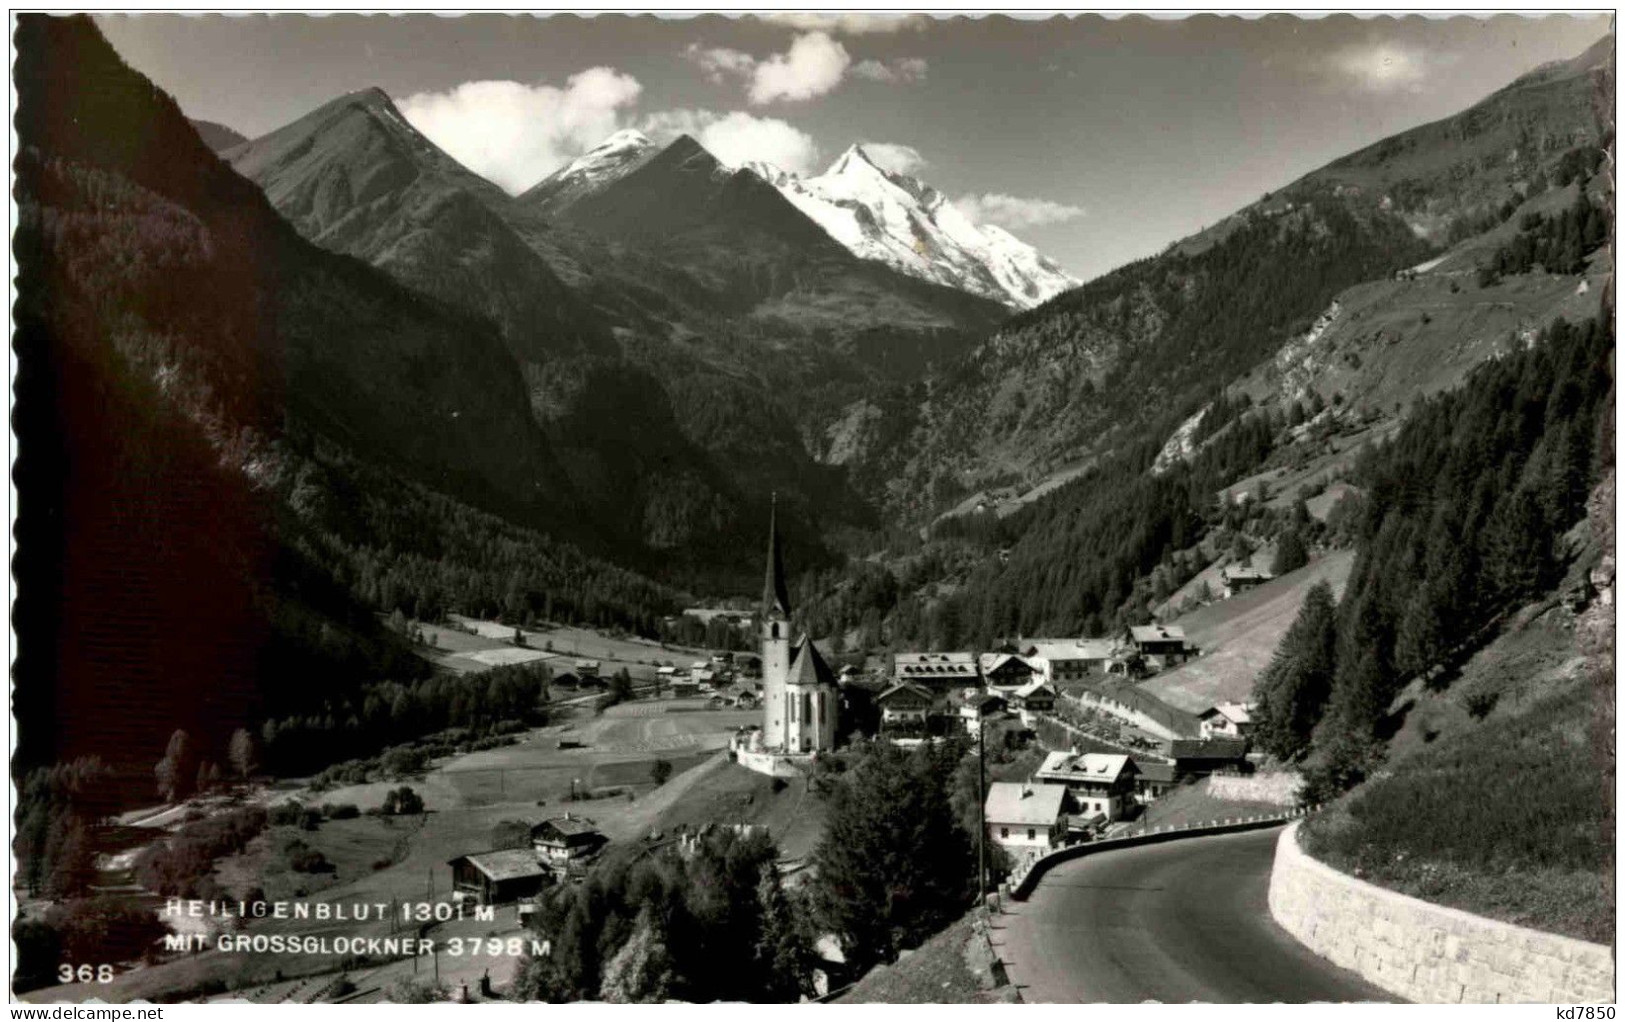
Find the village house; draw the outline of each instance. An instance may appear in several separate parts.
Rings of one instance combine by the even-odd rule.
[[[979,656],[979,666],[982,677],[988,687],[1007,694],[1022,688],[1036,678],[1042,677],[1044,673],[1043,667],[1020,655],[1004,653],[986,653]]]
[[[1227,702],[1218,704],[1204,711],[1199,716],[1202,738],[1216,737],[1243,738],[1250,736],[1253,728],[1249,706],[1239,703]]]
[[[1007,782],[995,782],[989,787],[984,812],[989,840],[1019,857],[1052,851],[1063,843],[1068,829],[1068,821],[1065,809],[1066,789],[1051,785]]]
[[[1009,696],[1009,706],[1019,713],[1024,724],[1029,727],[1035,726],[1037,714],[1053,712],[1056,698],[1056,691],[1052,685],[1041,679],[1035,679]]]
[[[1179,782],[1180,775],[1175,763],[1146,760],[1134,760],[1137,771],[1134,780],[1135,793],[1140,804],[1148,804],[1172,790]]]
[[[608,841],[591,820],[567,812],[562,816],[542,821],[531,829],[532,858],[537,860],[560,877],[579,874],[589,860],[598,853]]]
[[[1194,657],[1198,651],[1188,645],[1183,628],[1177,625],[1152,624],[1130,627],[1126,639],[1148,668],[1161,670],[1181,664]]]
[[[881,733],[896,736],[919,737],[927,733],[930,718],[939,699],[932,690],[916,684],[903,683],[894,685],[882,692],[876,699],[880,714]]]
[[[534,850],[523,848],[498,850],[460,856],[449,861],[453,876],[452,898],[458,902],[469,901],[484,905],[502,904],[535,895],[552,877],[552,870],[539,860]]]
[[[583,679],[599,677],[601,672],[601,664],[599,660],[576,660],[573,666],[574,674]]]
[[[1047,679],[1056,686],[1083,681],[1093,676],[1097,677],[1108,673],[1117,651],[1117,644],[1110,638],[1040,639],[1027,640],[1023,652],[1028,658],[1045,666]]]
[[[1273,576],[1266,572],[1250,568],[1231,567],[1223,569],[1223,595],[1226,599],[1250,590],[1271,580]]]
[[[1109,822],[1120,818],[1133,801],[1138,768],[1128,756],[1096,753],[1078,754],[1068,751],[1050,752],[1032,779],[1043,785],[1061,786],[1071,797],[1071,804],[1084,819]]]
[[[973,692],[965,697],[959,708],[959,716],[968,734],[978,737],[986,720],[998,718],[1006,709],[1006,701],[997,694]]]
[[[982,685],[977,657],[971,652],[926,652],[922,653],[897,653],[894,658],[893,681],[898,684],[910,683],[924,685],[937,692],[945,693],[959,688]]]

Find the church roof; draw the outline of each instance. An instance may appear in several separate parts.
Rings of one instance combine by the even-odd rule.
[[[788,680],[788,684],[805,686],[824,685],[834,687],[836,683],[833,673],[809,637],[804,636],[792,652],[791,663]]]
[[[783,565],[782,545],[776,525],[776,496],[770,516],[770,536],[762,605],[762,610],[764,617],[776,612],[788,620],[791,616],[790,604]]]

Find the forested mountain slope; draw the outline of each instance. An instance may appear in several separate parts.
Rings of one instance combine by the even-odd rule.
[[[1457,116],[1404,133],[1318,170],[1159,255],[1085,284],[1010,322],[968,357],[932,377],[926,391],[901,389],[854,406],[830,431],[826,456],[852,468],[862,487],[913,518],[941,512],[977,490],[1023,489],[1070,465],[1081,465],[1147,431],[1167,435],[1209,403],[1220,386],[1316,333],[1316,325],[1349,289],[1399,275],[1453,250],[1476,269],[1474,240],[1503,230],[1526,203],[1592,178],[1611,135],[1612,38],[1571,61],[1539,69]],[[1549,291],[1530,300],[1454,299],[1438,310],[1416,308],[1409,318],[1439,324],[1409,335],[1424,346],[1459,346],[1511,324],[1522,329],[1550,319],[1566,294]],[[1381,295],[1378,304],[1414,305],[1415,295]],[[1511,316],[1482,315],[1495,304],[1511,305]],[[1493,352],[1487,345],[1465,360],[1462,370]],[[1409,400],[1390,387],[1383,400]]]
[[[422,665],[377,624],[376,612],[515,599],[518,611],[552,605],[562,616],[639,626],[676,604],[676,595],[534,531],[539,525],[581,530],[558,459],[530,415],[522,379],[490,325],[398,285],[367,265],[308,244],[274,213],[259,191],[210,152],[169,97],[124,65],[87,18],[22,17],[17,28],[18,382],[14,426],[21,448],[15,483],[29,497],[17,520],[17,701],[23,764],[94,753],[150,768],[172,728],[187,727],[218,761],[230,729],[269,713],[307,712],[379,676],[411,677]],[[383,578],[368,561],[387,562]]]

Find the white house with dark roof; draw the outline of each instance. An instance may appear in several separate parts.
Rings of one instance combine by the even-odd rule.
[[[1024,655],[1041,666],[1048,681],[1057,685],[1082,681],[1108,673],[1118,651],[1118,643],[1108,638],[1080,638],[1076,639],[1027,639],[1023,645]]]
[[[1133,626],[1128,630],[1127,641],[1149,667],[1159,670],[1168,668],[1185,662],[1195,656],[1197,652],[1189,643],[1182,627],[1178,625],[1151,624],[1143,626]]]
[[[1003,653],[984,653],[979,655],[978,662],[983,682],[990,688],[1008,694],[1013,692],[1034,680],[1045,676],[1044,666],[1029,658],[1017,654]]]
[[[1017,855],[1048,852],[1061,845],[1067,832],[1066,789],[1052,785],[1006,782],[995,782],[989,787],[984,809],[989,840]]]
[[[1225,702],[1216,705],[1202,712],[1199,716],[1202,738],[1218,737],[1241,738],[1250,736],[1253,726],[1250,706],[1241,703]]]

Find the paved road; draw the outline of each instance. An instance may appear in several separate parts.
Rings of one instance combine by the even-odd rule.
[[[1182,1002],[1239,1003],[1394,1000],[1393,996],[1311,953],[1275,923],[1267,911],[1267,887],[1279,827],[1259,831],[1177,841],[1086,856],[1051,869],[1026,903],[1005,899],[1005,915],[995,920],[994,942],[1024,1000],[1031,1002]]]

